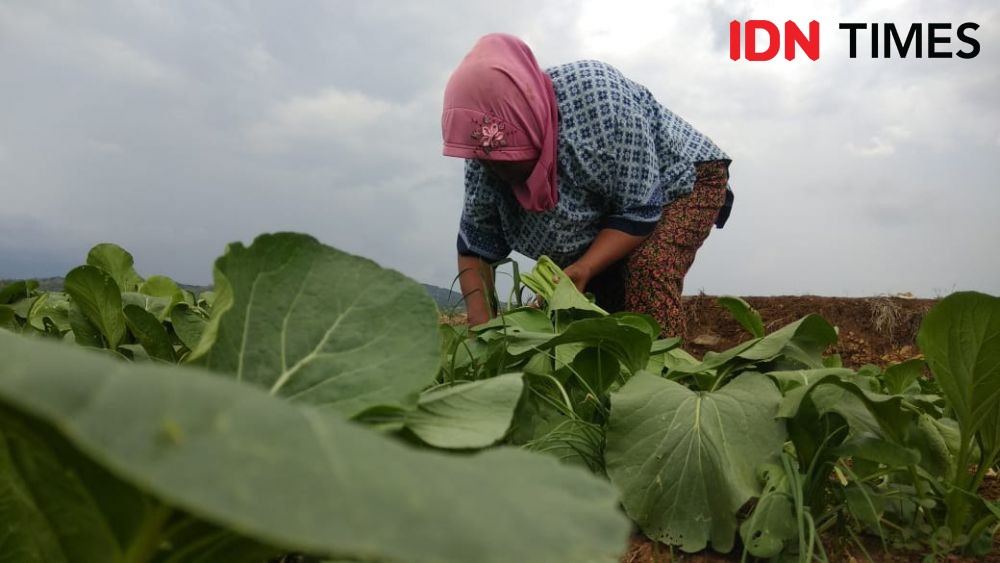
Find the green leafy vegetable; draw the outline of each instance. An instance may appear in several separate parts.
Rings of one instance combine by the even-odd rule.
[[[546,302],[548,310],[553,312],[557,311],[574,309],[580,311],[591,311],[605,316],[609,313],[595,304],[578,291],[570,278],[547,256],[541,256],[532,271],[520,274],[520,281]]]
[[[194,350],[201,338],[207,324],[207,320],[203,315],[187,304],[181,303],[172,309],[170,316],[171,325],[179,340],[189,349]]]
[[[769,379],[759,374],[742,375],[715,393],[695,392],[673,381],[641,373],[633,378],[618,392],[612,395],[612,409],[607,434],[606,469],[612,481],[622,491],[624,508],[650,538],[676,545],[686,552],[699,551],[711,543],[715,550],[730,552],[738,525],[736,513],[747,500],[761,494],[755,468],[766,462],[775,460],[785,438],[783,424],[775,418],[781,395]]]
[[[38,282],[34,280],[19,280],[0,287],[0,304],[12,304],[20,300],[25,299],[33,295],[39,286]]]
[[[136,292],[143,281],[134,268],[134,260],[131,254],[115,244],[103,243],[93,247],[88,254],[86,264],[102,270],[110,275],[122,292]]]
[[[115,281],[108,273],[94,266],[84,265],[71,270],[65,278],[65,288],[84,318],[97,328],[104,339],[105,347],[115,350],[122,342],[126,333],[125,319],[123,313],[121,291]]]
[[[140,307],[133,305],[127,305],[123,309],[127,325],[130,331],[138,340],[150,357],[167,362],[175,362],[175,357],[174,349],[165,328],[155,316]]]
[[[785,543],[798,535],[793,497],[793,485],[788,474],[781,465],[774,463],[765,463],[758,471],[759,478],[763,485],[763,491],[751,516],[740,525],[740,534],[746,546],[747,552],[757,558],[770,558],[779,555],[785,547]]]
[[[419,391],[433,381],[438,367],[436,306],[420,285],[395,272],[382,269],[373,262],[335,250],[305,235],[285,233],[259,236],[249,248],[238,243],[230,245],[215,266],[217,291],[228,293],[226,306],[214,306],[212,319],[202,335],[212,341],[206,360],[207,367],[261,387],[278,396],[328,408],[350,417],[376,405],[414,405]]]
[[[615,561],[627,536],[626,522],[614,509],[615,497],[609,487],[585,473],[528,452],[502,450],[466,458],[416,451],[309,406],[298,406],[232,380],[173,366],[119,362],[80,350],[0,333],[0,402],[52,425],[75,446],[117,476],[158,498],[166,510],[181,510],[280,547],[331,556],[423,562]]]
[[[0,560],[23,563],[45,563],[79,561],[95,561],[116,562],[122,560],[123,547],[115,536],[111,525],[88,489],[75,472],[66,470],[67,460],[57,454],[46,442],[45,437],[20,418],[0,409],[0,500],[0,521],[8,523],[0,548]]]
[[[497,442],[506,434],[522,391],[523,385],[521,374],[507,374],[485,380],[461,383],[422,394],[416,409],[405,416],[405,426],[427,444],[440,448],[454,449],[487,447]]]
[[[948,525],[955,536],[965,531],[972,507],[970,502],[985,476],[987,469],[996,465],[1000,456],[1000,298],[974,292],[960,292],[946,297],[924,317],[918,336],[918,343],[958,423],[960,434],[960,445],[952,491],[948,496]],[[960,470],[974,463],[978,466],[973,475]],[[973,460],[973,448],[978,444],[980,452],[979,459]]]
[[[737,322],[755,338],[760,338],[765,335],[765,331],[762,319],[758,311],[741,298],[733,296],[718,297],[717,301],[720,305],[727,309]]]

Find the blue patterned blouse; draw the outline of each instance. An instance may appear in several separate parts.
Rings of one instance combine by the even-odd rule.
[[[557,166],[559,199],[556,208],[539,214],[523,210],[509,188],[475,159],[465,161],[465,198],[458,239],[459,254],[476,255],[490,261],[500,260],[514,250],[532,258],[545,254],[564,267],[581,256],[604,227],[639,235],[651,232],[660,218],[664,206],[693,190],[696,162],[731,159],[707,137],[694,129],[691,125],[658,103],[647,89],[608,64],[597,61],[578,61],[547,69],[554,86],[558,107],[558,133]]]

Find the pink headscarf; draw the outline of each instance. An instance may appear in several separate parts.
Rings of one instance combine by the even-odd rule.
[[[508,161],[537,159],[537,163],[525,184],[511,186],[521,207],[529,211],[540,212],[554,208],[558,200],[556,170],[557,132],[557,104],[551,80],[541,69],[529,47],[518,38],[505,34],[490,34],[481,38],[454,71],[445,90],[442,120],[444,155],[472,159]]]

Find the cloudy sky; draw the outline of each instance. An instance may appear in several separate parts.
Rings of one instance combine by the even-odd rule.
[[[0,0],[0,277],[61,275],[84,259],[88,247],[101,241],[119,242],[134,254],[141,274],[163,273],[189,283],[206,283],[226,243],[277,230],[306,231],[328,244],[367,256],[425,282],[448,286],[454,275],[454,240],[462,202],[461,161],[440,156],[440,112],[443,87],[451,71],[480,35],[502,30],[525,38],[543,66],[592,57],[614,64],[713,139],[734,158],[730,179],[738,198],[728,227],[712,232],[686,282],[687,293],[870,295],[909,291],[926,297],[966,288],[1000,294],[1000,9],[994,0],[966,2],[915,1],[765,2],[743,0],[605,1],[538,0],[382,2],[356,0],[284,2]],[[959,23],[977,22],[981,53],[975,59],[869,59],[868,33],[861,34],[861,58],[850,60],[840,22]],[[753,63],[728,59],[728,21],[754,19],[821,24],[821,58]],[[952,50],[965,48],[952,34]]]

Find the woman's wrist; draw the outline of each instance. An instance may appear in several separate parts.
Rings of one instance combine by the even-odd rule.
[[[569,266],[574,268],[579,272],[580,276],[589,281],[591,279],[600,272],[604,268],[599,268],[590,260],[588,260],[585,255]]]
[[[459,283],[465,303],[470,327],[485,322],[491,319],[491,308],[488,296],[493,290],[493,281],[492,268],[480,258],[475,256],[459,255],[458,259],[459,275]]]
[[[574,264],[589,278],[596,276],[613,264],[626,257],[645,240],[647,236],[636,236],[614,229],[602,229],[587,250]]]

